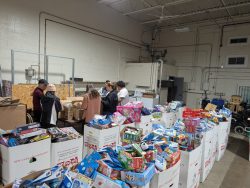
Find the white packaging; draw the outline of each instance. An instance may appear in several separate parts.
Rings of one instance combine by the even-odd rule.
[[[179,188],[196,188],[199,186],[200,180],[201,161],[202,153],[202,143],[201,145],[191,152],[181,151],[181,162],[180,171]]]
[[[162,172],[155,174],[153,178],[150,183],[150,188],[178,188],[179,186],[179,181],[180,169],[181,161],[180,161],[177,163],[172,167]]]
[[[214,147],[213,142],[214,144],[214,138],[215,140],[216,136],[214,133],[214,128],[209,130],[208,131],[203,133],[203,144],[202,151],[201,168],[201,172],[200,181],[203,182],[204,182],[211,170],[212,166],[212,159],[214,152]]]
[[[85,125],[84,128],[84,138],[83,153],[83,157],[85,157],[87,153],[88,154],[92,153],[95,150],[102,149],[100,148],[106,147],[110,147],[115,148],[118,143],[119,137],[119,126],[114,127],[107,129],[98,129],[90,127],[89,127]]]
[[[229,122],[220,122],[219,125],[217,145],[217,148],[216,161],[220,161],[224,154],[227,146],[228,140],[228,136],[229,136],[228,132],[230,131],[229,129],[230,127]]]
[[[0,145],[1,153],[1,174],[0,174],[3,184],[7,184],[12,182],[16,179],[18,179],[28,175],[28,174],[50,168],[51,146],[51,138],[32,143],[28,144],[21,145],[13,147],[7,147],[3,145]]]
[[[70,140],[62,142],[54,143],[51,144],[51,167],[52,167],[58,164],[68,167],[72,167],[74,165],[78,164],[82,159],[82,155],[83,155],[82,151],[83,147],[83,138],[82,136],[79,138]]]
[[[176,114],[173,112],[168,112],[170,113],[164,112],[162,114],[162,121],[163,121],[166,128],[171,128],[175,122],[176,120]]]
[[[97,173],[95,180],[92,187],[99,188],[122,188],[122,186],[109,178],[106,176],[100,173]]]

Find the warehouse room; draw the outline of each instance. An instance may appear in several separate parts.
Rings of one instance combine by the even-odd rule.
[[[250,86],[250,1],[246,0],[42,0],[0,0],[0,183],[1,188],[122,188],[250,188]]]

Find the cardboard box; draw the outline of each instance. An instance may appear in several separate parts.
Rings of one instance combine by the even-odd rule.
[[[196,188],[199,186],[200,180],[201,161],[202,153],[202,143],[201,145],[191,152],[181,151],[181,160],[180,173],[179,184],[179,188]]]
[[[83,141],[83,137],[76,139],[74,139],[62,142],[54,143],[51,144],[51,167],[52,167],[58,164],[62,165],[66,167],[73,167],[71,166],[78,164],[81,160],[82,162],[82,157]]]
[[[73,108],[67,108],[69,109],[65,108],[64,113],[64,118],[67,120],[73,120],[73,114],[74,116],[73,112]]]
[[[151,122],[152,118],[153,119],[152,115],[148,115],[144,116],[141,116],[141,123],[147,123]]]
[[[119,134],[119,126],[107,129],[98,129],[90,127],[89,128],[86,124],[84,127],[84,140],[83,153],[83,157],[84,157],[88,154],[92,153],[92,151],[101,149],[101,148],[109,146],[110,147],[115,148],[117,144],[118,146]]]
[[[19,105],[15,106],[1,106],[0,109],[0,128],[4,130],[10,130],[14,129],[18,126],[21,125],[26,124],[26,106],[24,105]]]
[[[226,122],[220,122],[218,127],[217,144],[217,148],[216,161],[220,161],[224,154],[227,146],[228,140],[228,132],[230,131],[229,129],[230,125],[228,121]]]
[[[241,96],[237,95],[232,95],[231,98],[231,102],[237,103],[241,103],[242,99]]]
[[[35,172],[28,175],[20,179],[24,180],[27,180],[34,179],[38,177],[44,173],[44,170],[36,172]],[[10,184],[4,186],[4,188],[12,188],[13,184],[14,183],[10,183]]]
[[[150,183],[150,187],[153,188],[177,188],[179,187],[179,183],[180,167],[181,162],[180,161],[177,163],[172,167],[162,172],[155,174],[153,178]]]
[[[78,121],[83,119],[83,114],[84,110],[83,109],[79,109],[75,108],[73,110],[73,115],[74,119]]]
[[[141,122],[139,123],[135,123],[135,127],[138,128],[144,129],[143,130],[143,134],[145,135],[152,131],[152,119],[153,119],[152,115],[147,115],[145,116],[141,116]]]
[[[203,134],[203,144],[202,151],[201,168],[201,172],[200,181],[203,183],[209,174],[212,168],[212,160],[214,153],[214,147],[213,142],[214,144],[214,139],[216,139],[217,134],[216,136],[214,129],[210,129],[210,130],[204,133]]]
[[[163,121],[166,128],[171,128],[175,122],[176,120],[176,114],[173,112],[168,112],[170,113],[164,112],[163,111],[162,117],[162,121]]]
[[[215,125],[217,126],[214,126],[213,133],[214,131],[214,139],[212,141],[212,147],[213,153],[211,161],[211,169],[212,169],[216,160],[217,150],[218,134],[219,126]]]
[[[1,153],[1,159],[2,161],[0,165],[1,169],[1,173],[0,175],[3,183],[6,184],[13,182],[16,178],[21,178],[33,172],[34,172],[50,168],[51,150],[51,139],[46,139],[44,140],[28,144],[16,146],[14,147],[6,147],[2,145],[0,145]]]
[[[208,103],[205,108],[206,111],[215,111],[217,107],[216,105],[209,103]]]
[[[83,97],[66,97],[66,100],[74,102],[78,102],[76,101],[82,102],[83,101]]]
[[[151,131],[152,133],[152,123],[150,122],[146,123],[136,123],[135,127],[138,128],[142,129],[143,131],[143,135],[146,135],[150,133]]]
[[[185,111],[186,107],[182,107],[178,109],[176,114],[176,118],[182,120],[183,118],[183,111]]]

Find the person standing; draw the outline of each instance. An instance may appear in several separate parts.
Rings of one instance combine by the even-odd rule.
[[[103,111],[102,115],[112,115],[115,111],[116,113],[116,108],[118,104],[118,97],[117,92],[114,87],[114,86],[111,82],[106,85],[106,89],[108,92],[107,96],[106,97],[102,99]]]
[[[100,94],[96,89],[90,88],[89,87],[88,91],[83,97],[82,107],[83,111],[83,121],[84,123],[88,123],[89,121],[93,119],[96,114],[100,114],[101,106],[101,98]]]
[[[129,102],[129,95],[128,91],[125,86],[125,82],[121,81],[118,81],[116,84],[118,92],[118,99],[119,105],[123,106]]]
[[[55,95],[56,89],[55,85],[53,84],[49,84],[47,88],[47,91],[45,95],[41,99],[42,114],[41,117],[41,124],[42,128],[48,128],[56,126],[58,117],[58,113],[62,110],[62,105],[61,107],[60,99]]]
[[[102,98],[106,97],[109,91],[107,91],[107,87],[106,89],[107,84],[111,83],[110,80],[106,80],[105,85],[105,86],[100,89],[99,92]]]
[[[41,79],[38,81],[38,85],[35,89],[32,94],[33,98],[33,108],[34,118],[34,122],[40,122],[41,118],[42,109],[41,106],[41,99],[44,95],[44,90],[46,90],[48,83],[45,79]]]

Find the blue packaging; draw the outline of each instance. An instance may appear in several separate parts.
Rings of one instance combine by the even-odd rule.
[[[124,172],[125,174],[125,182],[133,186],[144,186],[148,184],[151,180],[153,177],[155,173],[155,165],[152,163],[148,163],[147,165],[147,169],[143,172],[142,173],[138,173],[130,171]]]

